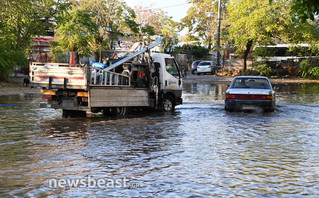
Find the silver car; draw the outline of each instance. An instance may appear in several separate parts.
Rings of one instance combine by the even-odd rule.
[[[200,75],[201,73],[206,74],[206,73],[215,74],[215,70],[217,69],[216,64],[213,63],[213,61],[203,61],[199,63],[197,67],[197,75]]]
[[[234,78],[226,92],[225,105],[225,110],[229,111],[240,110],[254,110],[260,108],[266,111],[273,111],[276,109],[275,96],[275,92],[272,88],[272,85],[267,77],[251,76],[239,76]]]

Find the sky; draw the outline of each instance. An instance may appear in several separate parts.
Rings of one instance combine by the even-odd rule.
[[[191,5],[187,3],[186,0],[124,0],[130,7],[134,8],[134,6],[138,6],[143,5],[141,6],[146,7],[155,8],[153,9],[159,8],[166,12],[168,16],[172,16],[174,21],[178,22],[187,15],[187,11],[190,6]]]

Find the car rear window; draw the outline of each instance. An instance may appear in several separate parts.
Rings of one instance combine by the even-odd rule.
[[[245,88],[262,89],[269,89],[270,87],[267,79],[253,78],[236,78],[233,83],[231,88]]]
[[[199,65],[211,65],[211,63],[206,61],[202,61],[204,62],[200,62]]]

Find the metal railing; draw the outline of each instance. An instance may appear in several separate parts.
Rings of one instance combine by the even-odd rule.
[[[92,68],[91,76],[90,81],[90,85],[93,86],[131,86],[131,78],[129,75],[121,74],[109,71],[104,71],[106,70],[96,68]]]

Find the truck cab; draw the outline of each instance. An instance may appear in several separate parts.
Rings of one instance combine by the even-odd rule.
[[[181,71],[178,64],[175,59],[175,58],[167,54],[156,53],[152,53],[151,55],[155,64],[160,64],[160,86],[163,97],[163,102],[166,109],[168,112],[168,107],[169,109],[172,104],[173,109],[176,105],[182,104],[182,76]],[[166,100],[171,100],[169,101]]]

